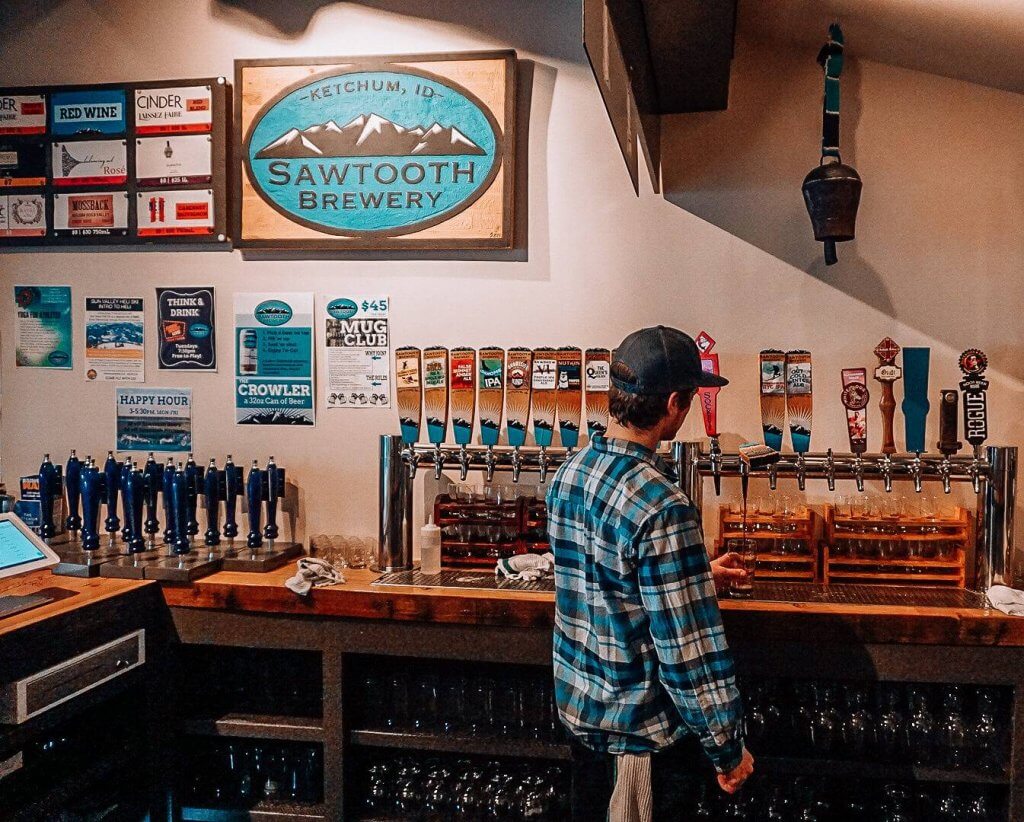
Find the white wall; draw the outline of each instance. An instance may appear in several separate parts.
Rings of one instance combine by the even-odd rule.
[[[841,261],[835,279],[786,262],[777,249],[762,249],[646,190],[635,199],[580,44],[579,2],[459,3],[442,0],[427,4],[442,21],[469,19],[470,25],[413,18],[387,10],[407,5],[379,0],[372,7],[331,4],[283,33],[254,15],[204,0],[164,3],[66,1],[47,14],[39,10],[48,4],[24,3],[10,11],[0,52],[0,83],[97,82],[231,74],[233,58],[516,47],[522,58],[535,61],[529,152],[529,248],[527,261],[253,261],[237,253],[17,254],[0,256],[4,293],[15,283],[72,284],[75,298],[76,370],[68,373],[14,368],[13,313],[8,300],[0,303],[3,396],[0,446],[5,480],[36,470],[42,451],[104,453],[113,439],[113,385],[86,384],[82,371],[81,303],[86,295],[143,295],[152,328],[155,287],[185,284],[217,286],[220,373],[188,376],[157,371],[154,346],[147,351],[147,385],[190,386],[194,389],[196,456],[277,457],[304,492],[305,533],[375,533],[377,437],[398,428],[394,411],[320,411],[316,430],[239,428],[232,424],[230,297],[236,291],[296,290],[385,292],[393,297],[395,344],[612,345],[637,326],[668,322],[695,333],[704,327],[717,339],[724,373],[735,382],[720,395],[720,426],[729,444],[759,436],[756,353],[761,347],[810,348],[815,359],[817,409],[813,447],[847,448],[843,410],[838,401],[840,367],[874,365],[871,348],[887,333],[903,344],[933,346],[932,389],[954,385],[961,341],[940,333],[941,316],[961,307],[936,300],[924,266],[913,270],[927,313],[908,317],[846,286]],[[717,161],[721,174],[695,185],[726,211],[735,192],[752,195],[752,221],[807,261],[820,254],[803,219],[771,210],[780,182],[770,176],[762,191],[756,177],[740,179],[721,133],[701,131],[734,115],[721,113],[670,122],[666,136],[668,197],[681,201],[688,179],[670,168],[699,169],[707,156]],[[1008,321],[986,331],[987,339],[1002,339],[991,372],[992,442],[1019,444],[1024,437],[1021,382],[1000,364],[1021,358],[1020,326]],[[995,304],[1005,292],[1018,299],[1021,244],[1014,236],[1008,268],[990,276],[976,213],[950,224],[947,245],[962,249],[972,287]],[[881,288],[911,276],[883,239],[912,234],[922,215],[913,210],[872,225],[867,247],[883,243],[871,262]],[[891,201],[880,163],[887,151],[885,125],[872,119],[874,148],[858,142],[862,173],[871,171],[864,209]],[[946,106],[976,93],[973,86],[904,72],[902,95],[940,95]],[[1010,122],[993,116],[992,128],[969,164],[995,173],[1003,161]],[[1019,161],[1008,168],[1000,205],[1006,233],[1020,228],[1024,214]],[[768,115],[746,145],[794,143],[788,122]],[[892,69],[875,65],[864,71],[860,126],[868,122],[874,74],[892,81]],[[790,149],[808,169],[813,162],[813,140]],[[997,113],[1019,112],[1019,97],[1006,94]],[[739,67],[733,98],[757,69]],[[702,435],[697,415],[684,427],[684,438]],[[878,412],[873,402],[872,439],[878,443]],[[280,4],[281,8],[315,8],[314,3]],[[971,117],[987,117],[988,109],[980,104]],[[776,99],[760,99],[758,106],[770,109]],[[786,112],[785,88],[776,91]]]

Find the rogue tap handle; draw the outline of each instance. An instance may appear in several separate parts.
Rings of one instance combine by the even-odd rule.
[[[959,395],[957,390],[941,390],[940,398],[939,419],[939,440],[936,446],[939,452],[946,456],[953,456],[961,449],[962,443],[957,440],[959,419]]]
[[[279,532],[277,521],[277,514],[278,500],[283,495],[284,479],[284,469],[278,467],[271,455],[266,470],[267,494],[267,523],[263,532],[266,539],[272,541],[278,538]]]
[[[143,469],[146,518],[144,525],[144,532],[149,536],[152,543],[155,534],[159,532],[160,526],[158,515],[158,499],[162,484],[162,478],[164,466],[156,462],[154,455],[150,453]]]
[[[246,498],[248,510],[248,519],[249,531],[247,537],[247,546],[253,550],[262,546],[261,522],[262,504],[264,497],[264,472],[258,466],[254,459],[246,484]]]
[[[114,536],[121,526],[117,513],[118,497],[120,486],[120,466],[114,457],[113,452],[109,451],[104,466],[103,472],[105,480],[105,492],[107,516],[104,523],[104,529],[109,535],[113,544]]]
[[[165,543],[169,545],[173,544],[176,538],[176,523],[174,515],[173,492],[175,473],[175,468],[172,460],[168,460],[164,467],[161,481],[162,487],[165,527],[163,534]]]
[[[77,458],[75,450],[73,449],[66,465],[65,480],[68,508],[68,516],[66,520],[66,527],[69,531],[76,532],[80,530],[82,525],[82,519],[80,515],[80,478],[82,462]]]
[[[237,500],[242,488],[242,471],[240,467],[234,465],[231,455],[228,455],[223,475],[223,492],[225,503],[225,522],[222,534],[231,541],[238,536],[239,530],[236,517],[236,510]]]
[[[206,510],[207,528],[204,538],[205,544],[210,547],[218,545],[220,541],[219,518],[220,492],[221,476],[216,466],[215,459],[211,459],[204,478],[204,501]]]
[[[82,548],[86,551],[91,551],[99,548],[99,514],[101,498],[103,491],[104,477],[89,457],[80,474],[80,491],[83,515],[82,536]]]
[[[44,459],[39,469],[38,478],[40,506],[40,529],[39,534],[41,538],[47,541],[53,538],[56,529],[53,517],[53,502],[58,492],[58,475],[55,467],[51,461],[49,454],[45,454]]]
[[[188,529],[188,503],[190,478],[179,461],[178,468],[174,473],[172,488],[172,510],[175,536],[173,542],[173,553],[179,555],[188,554],[190,547]]]

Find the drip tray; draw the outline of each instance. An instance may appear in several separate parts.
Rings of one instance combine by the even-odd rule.
[[[426,575],[417,570],[386,573],[372,584],[377,585],[404,586],[427,586],[445,588],[497,590],[536,592],[555,592],[554,577],[533,581],[510,580],[497,576],[493,573],[453,570],[443,570],[437,575]]]
[[[829,585],[806,583],[765,582],[754,584],[754,599],[764,601],[889,606],[968,608],[982,608],[986,605],[984,595],[960,588],[845,584]]]

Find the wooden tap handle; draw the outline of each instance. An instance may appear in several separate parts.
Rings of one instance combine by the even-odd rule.
[[[897,451],[894,440],[894,416],[896,404],[892,382],[884,381],[882,385],[882,396],[880,402],[880,407],[882,414],[882,435],[883,442],[881,450],[883,454],[895,454]]]

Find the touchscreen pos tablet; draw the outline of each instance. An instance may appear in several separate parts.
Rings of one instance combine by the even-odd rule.
[[[9,513],[0,514],[0,580],[28,573],[39,569],[53,567],[59,563],[59,557],[16,515]],[[0,596],[0,618],[14,614],[49,602],[53,599],[44,595],[29,595],[27,596]]]

